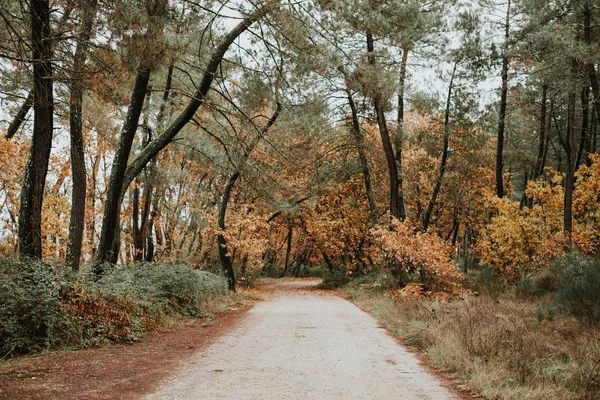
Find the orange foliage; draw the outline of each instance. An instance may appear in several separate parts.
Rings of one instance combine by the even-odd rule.
[[[394,220],[391,225],[391,230],[380,226],[374,233],[380,241],[383,252],[383,256],[392,257],[397,268],[409,273],[416,273],[420,275],[422,280],[431,290],[444,291],[455,294],[461,293],[462,287],[462,276],[452,258],[453,249],[436,235],[420,232],[414,232],[408,223],[404,223]],[[380,258],[379,263],[383,264],[385,260]]]

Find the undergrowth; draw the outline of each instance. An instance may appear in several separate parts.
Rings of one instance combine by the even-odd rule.
[[[385,275],[379,279],[372,277],[355,281],[341,290],[343,294],[374,315],[408,345],[424,351],[433,365],[470,382],[473,389],[487,399],[600,399],[600,327],[590,321],[597,316],[593,310],[599,292],[593,290],[599,282],[587,282],[588,274],[597,274],[595,268],[577,268],[568,276],[586,279],[567,279],[567,274],[556,282],[545,276],[535,283],[533,291],[542,292],[544,288],[552,291],[541,296],[528,297],[509,292],[498,295],[471,295],[444,303],[433,299],[403,299],[392,294],[397,290],[384,283],[388,281]],[[556,272],[566,274],[564,265],[557,265]],[[548,317],[547,309],[554,309],[553,317]],[[572,260],[567,262],[574,268]]]
[[[214,274],[197,270],[187,264],[138,264],[112,270],[99,281],[94,281],[90,272],[74,274],[60,266],[36,261],[18,261],[10,259],[0,259],[0,360],[13,356],[63,348],[77,348],[100,345],[112,342],[130,342],[142,339],[149,332],[165,327],[178,318],[194,318],[207,317],[223,308],[229,297],[226,280]]]

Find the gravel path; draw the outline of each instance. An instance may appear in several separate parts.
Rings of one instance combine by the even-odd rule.
[[[159,391],[145,398],[150,399],[327,399],[369,399],[438,400],[455,399],[436,379],[425,371],[414,356],[396,343],[372,317],[341,297],[302,290],[301,283],[277,284],[277,290],[271,299],[254,307],[239,327],[223,337],[210,347],[185,361],[180,370],[162,385]]]

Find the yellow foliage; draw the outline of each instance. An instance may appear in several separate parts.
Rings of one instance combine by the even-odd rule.
[[[545,180],[532,181],[528,183],[526,193],[533,201],[533,207],[521,209],[518,204],[505,199],[499,199],[492,195],[484,199],[485,203],[493,217],[483,231],[473,252],[481,258],[482,263],[488,265],[498,274],[509,280],[513,280],[531,273],[542,267],[550,265],[554,259],[564,254],[568,249],[567,241],[563,230],[563,217],[564,191],[562,186],[564,175],[548,167]],[[600,209],[598,201],[600,197],[600,155],[589,155],[592,163],[589,167],[584,165],[579,168],[573,196],[573,229],[572,236],[573,246],[583,254],[596,254],[600,248]]]

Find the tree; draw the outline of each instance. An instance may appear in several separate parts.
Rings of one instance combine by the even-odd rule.
[[[82,2],[81,17],[81,25],[77,41],[73,64],[73,72],[72,81],[70,87],[71,95],[69,109],[72,181],[71,213],[70,218],[69,234],[66,257],[66,264],[74,270],[79,270],[84,230],[84,223],[87,188],[87,183],[83,141],[83,120],[82,115],[83,93],[85,74],[84,69],[91,35],[93,28],[97,4],[96,0],[92,0],[88,2]]]
[[[50,8],[48,0],[31,0],[30,4],[31,26],[31,41],[33,65],[33,105],[34,113],[33,134],[28,161],[25,170],[21,195],[21,204],[19,212],[19,253],[21,258],[31,257],[36,258],[42,258],[42,243],[41,220],[43,200],[53,135],[53,111],[54,107],[53,90],[52,47],[50,25]]]
[[[110,180],[102,226],[102,232],[96,257],[97,266],[104,262],[116,262],[115,239],[117,235],[119,215],[123,192],[133,180],[142,170],[160,151],[166,147],[194,116],[199,107],[204,103],[218,69],[225,54],[233,42],[252,24],[268,12],[269,8],[263,7],[246,17],[234,28],[228,34],[213,52],[197,90],[185,108],[169,125],[164,131],[146,145],[136,158],[127,165],[132,142],[146,92],[150,73],[150,69],[145,67],[138,71],[127,120],[123,130],[123,144],[120,148],[119,157],[115,157],[113,172]],[[103,273],[97,269],[98,274]]]

